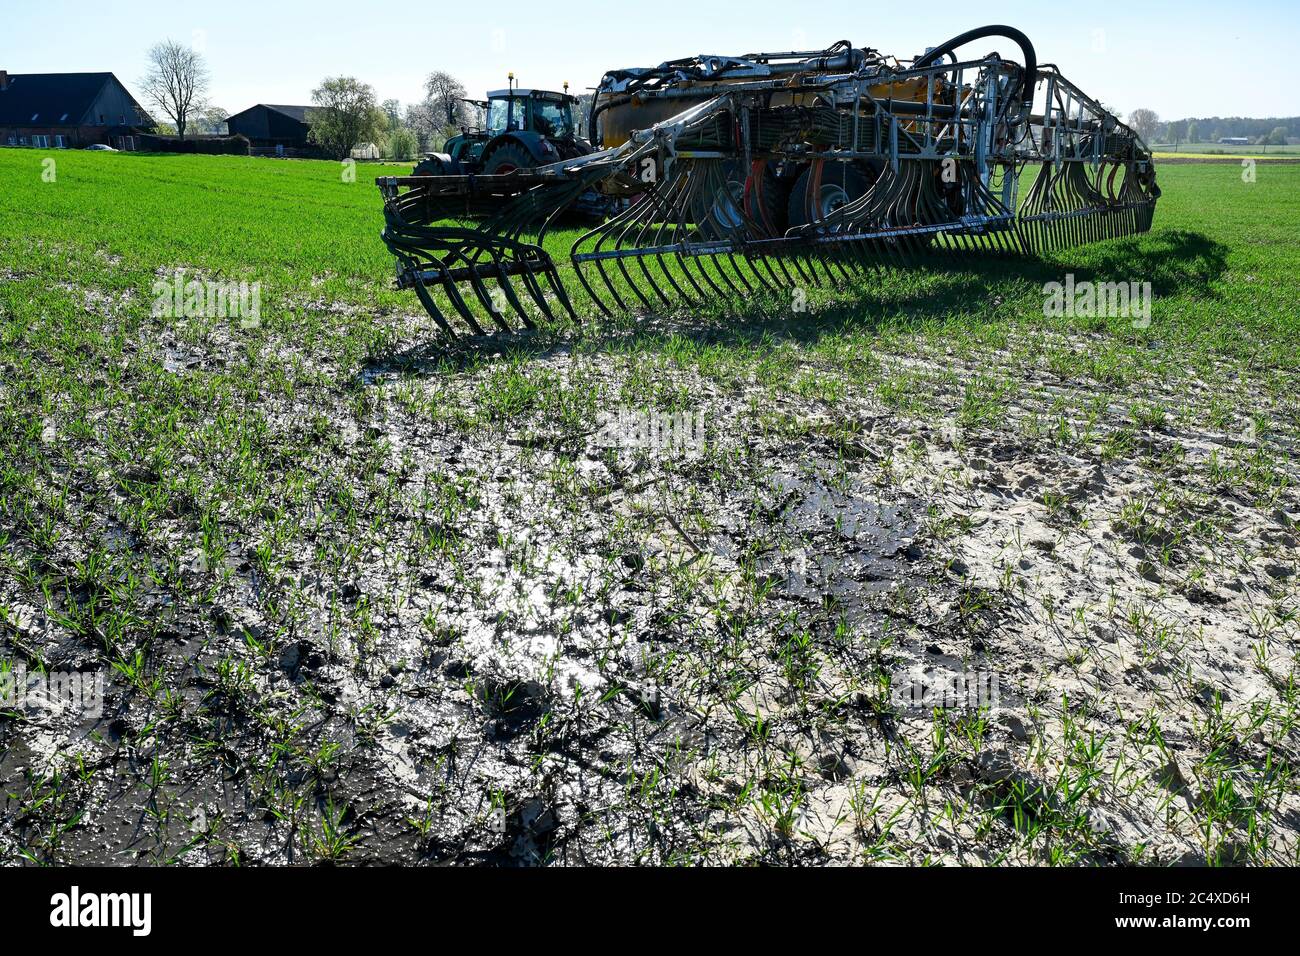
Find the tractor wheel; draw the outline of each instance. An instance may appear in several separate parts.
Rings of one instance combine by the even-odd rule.
[[[446,170],[441,160],[435,156],[431,156],[423,159],[416,165],[412,172],[411,176],[436,176],[445,174]]]
[[[817,171],[817,164],[812,164],[798,177],[790,194],[787,210],[789,227],[797,227],[818,220],[863,196],[869,188],[869,183],[862,173],[848,162],[822,162],[821,167],[820,183],[816,196],[812,195],[814,179]]]
[[[532,169],[538,164],[528,151],[517,143],[505,143],[493,150],[484,162],[483,175],[505,174],[519,169]]]

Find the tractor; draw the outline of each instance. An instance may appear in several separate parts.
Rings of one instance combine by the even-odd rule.
[[[966,31],[918,56],[893,57],[843,40],[821,50],[732,56],[700,55],[606,73],[595,91],[587,123],[598,151],[572,136],[570,99],[548,100],[512,88],[490,101],[487,137],[471,174],[440,160],[426,175],[377,179],[385,205],[384,241],[397,260],[399,288],[412,288],[439,327],[454,338],[449,309],[476,335],[491,327],[509,331],[505,306],[528,328],[536,317],[578,319],[577,295],[604,313],[746,300],[763,291],[780,297],[815,284],[841,285],[872,269],[977,253],[1039,256],[1067,246],[1148,232],[1160,194],[1151,150],[1133,129],[1039,58],[1027,35],[1008,25],[989,25]],[[606,199],[604,217],[572,241],[562,276],[550,228],[594,195]],[[570,138],[551,138],[536,122],[549,108]],[[965,59],[958,50],[989,38],[1001,49]]]
[[[578,136],[573,109],[579,100],[567,93],[568,83],[564,83],[564,92],[518,88],[512,72],[506,89],[488,92],[486,100],[465,100],[485,111],[485,129],[466,129],[446,142],[443,152],[428,153],[413,171],[415,176],[506,174],[518,169],[529,169],[590,154],[593,147]]]

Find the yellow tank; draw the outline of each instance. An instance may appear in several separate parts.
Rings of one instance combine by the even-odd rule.
[[[616,104],[600,111],[598,118],[602,148],[619,147],[629,139],[633,131],[649,128],[707,99],[711,92],[667,98],[645,97],[633,93],[629,101],[626,94],[599,92],[596,98],[597,108],[612,100]],[[924,77],[879,84],[869,88],[870,95],[877,100],[925,102],[927,85]],[[805,93],[792,89],[788,92],[778,91],[773,93],[770,102],[771,107],[823,105],[820,94]],[[936,100],[947,91],[947,87],[936,84]],[[675,90],[688,90],[693,84],[688,82],[673,86]],[[729,84],[726,79],[709,83],[709,88]],[[792,87],[797,85],[797,75],[791,82]],[[870,112],[869,103],[863,112]]]

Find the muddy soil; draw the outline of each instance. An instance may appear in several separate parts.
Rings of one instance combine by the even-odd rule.
[[[683,366],[655,371],[671,402],[646,408],[637,357],[546,347],[509,375],[545,385],[537,399],[499,406],[505,358],[469,372],[395,357],[373,363],[336,388],[267,399],[261,410],[275,442],[311,452],[324,483],[290,511],[283,535],[232,519],[227,554],[217,565],[196,545],[194,517],[167,514],[150,540],[89,514],[85,533],[159,565],[133,604],[149,626],[136,669],[108,666],[102,648],[64,624],[72,609],[104,598],[70,588],[43,596],[7,569],[0,577],[8,649],[34,666],[105,674],[103,714],[85,717],[60,701],[29,700],[0,721],[0,858],[8,862],[612,864],[655,863],[1174,863],[1294,861],[1300,809],[1295,786],[1296,458],[1263,437],[1160,421],[1134,427],[1126,398],[1090,381],[1061,382],[1042,368],[1012,370],[1023,384],[994,420],[963,421],[964,385],[999,362],[879,354],[885,369],[943,371],[946,382],[923,417],[849,390],[831,401]],[[1273,495],[1255,494],[1216,468],[1267,445],[1289,482]],[[157,359],[168,375],[199,375],[221,363],[221,348],[161,343]],[[647,443],[628,418],[677,412],[695,424]],[[70,582],[82,541],[48,558]],[[1194,382],[1169,387],[1170,408],[1197,402]],[[1040,418],[1074,432],[1066,443],[1032,426]],[[945,699],[932,690],[979,686],[981,694]],[[1087,440],[1077,440],[1082,408],[1091,409]]]

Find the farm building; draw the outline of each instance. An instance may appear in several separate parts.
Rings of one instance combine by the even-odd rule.
[[[280,147],[298,150],[311,148],[307,138],[311,128],[308,114],[312,107],[304,106],[258,104],[228,118],[226,122],[230,135],[241,134],[249,139],[254,147]]]
[[[154,128],[155,122],[112,72],[77,73],[10,74],[0,69],[0,145],[48,148],[68,148],[102,144],[128,150],[135,149],[137,136]]]

